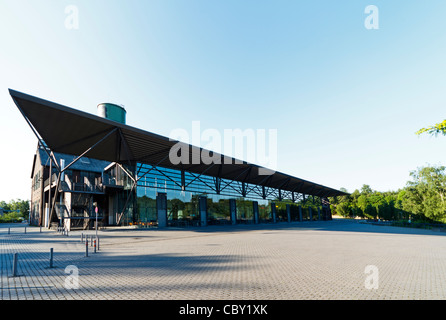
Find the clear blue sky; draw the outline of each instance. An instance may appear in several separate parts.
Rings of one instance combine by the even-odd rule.
[[[167,136],[175,128],[191,129],[192,121],[200,121],[201,129],[277,129],[278,149],[276,170],[334,188],[346,188],[350,193],[366,184],[379,191],[396,190],[405,186],[410,172],[420,166],[445,164],[446,137],[415,136],[417,129],[445,120],[446,90],[446,2],[442,0],[426,1],[330,1],[196,0],[84,1],[34,1],[0,0],[0,105],[1,115],[0,200],[29,199],[31,164],[37,141],[8,94],[10,88],[95,114],[97,104],[109,101],[125,105],[129,125]],[[369,30],[364,27],[365,7],[372,4],[379,8],[379,30]],[[72,4],[78,9],[79,29],[67,29],[65,7]]]

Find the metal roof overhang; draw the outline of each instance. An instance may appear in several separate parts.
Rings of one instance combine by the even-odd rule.
[[[218,155],[222,160],[220,164],[205,164],[200,159],[200,163],[192,163],[192,152],[204,150],[194,146],[185,144],[189,149],[189,163],[173,164],[169,158],[169,152],[178,142],[162,136],[113,121],[10,89],[10,95],[18,108],[30,126],[52,151],[74,155],[80,155],[88,150],[87,157],[119,163],[136,162],[168,168],[188,171],[193,173],[237,181],[322,197],[330,197],[346,195],[347,193],[282,173],[275,171],[270,175],[259,174],[259,168],[266,168],[222,155]]]

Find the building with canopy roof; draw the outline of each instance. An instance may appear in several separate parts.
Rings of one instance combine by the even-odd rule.
[[[41,226],[62,225],[66,228],[90,228],[97,215],[101,225],[156,225],[160,227],[172,226],[276,222],[280,221],[327,220],[332,219],[328,198],[346,195],[344,192],[280,172],[270,170],[270,174],[264,174],[267,168],[230,157],[130,126],[125,123],[125,110],[122,106],[99,104],[100,115],[91,114],[10,89],[10,95],[39,142],[32,170],[32,193],[31,214],[33,223]],[[212,158],[220,160],[210,163],[196,158],[197,154],[202,154],[203,150],[212,153]],[[173,163],[168,156],[173,150],[189,161]]]

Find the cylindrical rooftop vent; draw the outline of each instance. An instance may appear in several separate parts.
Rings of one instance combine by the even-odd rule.
[[[123,106],[111,103],[102,103],[97,106],[98,110],[98,115],[101,117],[111,120],[119,122],[123,124],[127,123],[126,122],[126,111]]]

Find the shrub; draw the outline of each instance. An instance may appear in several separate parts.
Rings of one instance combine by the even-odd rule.
[[[2,216],[0,218],[0,223],[11,223],[20,222],[24,220],[24,218],[22,214],[16,212],[12,212],[10,213],[6,213]]]

